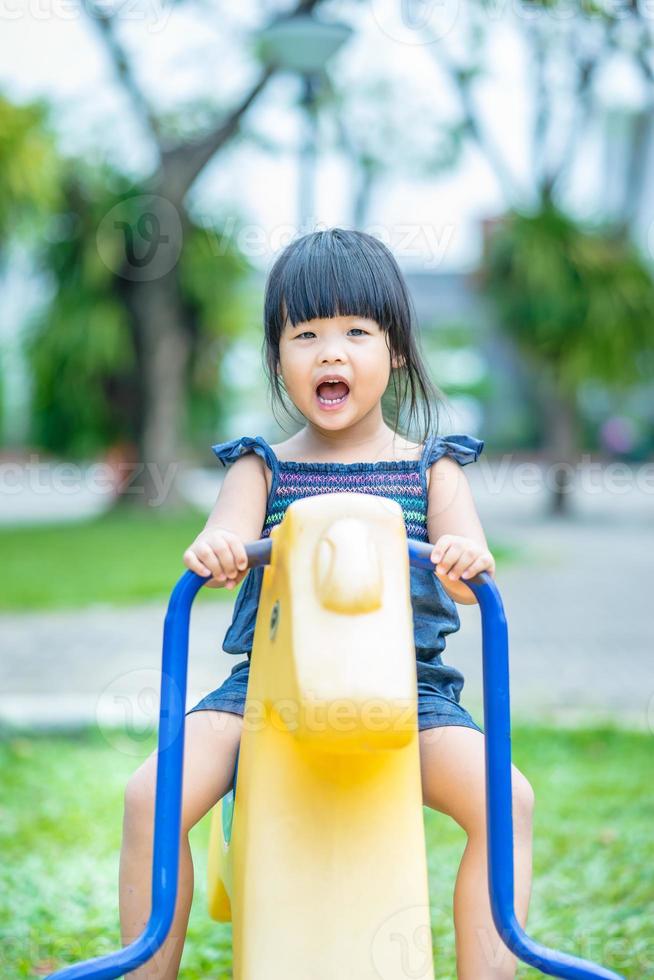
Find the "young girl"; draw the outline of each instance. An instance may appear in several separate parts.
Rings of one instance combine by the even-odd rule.
[[[129,976],[177,978],[193,893],[193,868],[187,833],[230,788],[242,724],[257,607],[264,567],[247,570],[244,544],[269,535],[292,500],[316,493],[355,491],[387,496],[401,503],[408,537],[433,543],[434,571],[410,567],[417,667],[421,768],[424,804],[450,815],[468,834],[453,896],[458,980],[506,980],[515,976],[516,958],[501,942],[492,920],[487,887],[484,734],[460,701],[464,675],[441,660],[446,636],[460,628],[455,602],[476,602],[464,579],[495,568],[462,467],[478,458],[484,442],[468,435],[437,436],[429,402],[440,399],[421,358],[406,285],[391,253],[376,237],[337,228],[309,234],[291,243],[275,261],[266,286],[264,351],[273,394],[284,406],[283,389],[306,423],[294,436],[272,447],[261,437],[243,437],[212,447],[228,469],[217,502],[204,528],[183,555],[186,567],[210,579],[207,586],[233,588],[245,577],[222,648],[228,653],[246,655],[223,684],[187,712],[184,766],[181,859],[177,907],[170,935],[154,959]],[[123,944],[139,936],[149,917],[156,756],[154,752],[130,778],[125,795],[124,834],[120,866],[120,909]],[[525,927],[531,884],[531,822],[534,794],[525,776],[513,765],[512,772],[515,855],[515,902],[518,919]],[[420,401],[425,418],[419,444],[400,435],[399,415],[409,401],[409,430]],[[390,426],[382,409],[382,397],[390,395],[395,411]]]

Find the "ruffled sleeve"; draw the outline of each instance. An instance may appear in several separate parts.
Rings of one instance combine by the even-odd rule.
[[[262,436],[251,437],[245,436],[227,442],[216,444],[211,447],[216,456],[225,466],[234,461],[246,452],[254,452],[263,458],[275,476],[276,475],[277,465],[276,457],[272,449]]]
[[[423,492],[427,494],[426,472],[431,465],[443,456],[450,456],[463,466],[477,460],[484,447],[484,441],[465,434],[456,434],[441,437],[435,435],[429,438],[425,444],[420,467]]]
[[[465,465],[478,459],[484,447],[484,441],[469,435],[461,434],[456,434],[442,437],[438,436],[433,437],[424,454],[425,466],[428,467],[444,455],[452,456],[460,465]]]

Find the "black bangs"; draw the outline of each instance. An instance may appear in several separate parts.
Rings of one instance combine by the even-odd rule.
[[[384,333],[409,329],[411,318],[410,300],[402,276],[393,256],[379,240],[365,233],[336,228],[306,236],[288,246],[272,268],[266,292],[264,315],[268,339],[274,346],[278,343],[287,317],[292,326],[318,318],[352,315],[366,317],[376,321]]]

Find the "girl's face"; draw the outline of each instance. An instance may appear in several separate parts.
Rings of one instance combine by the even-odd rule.
[[[389,381],[392,362],[386,336],[374,320],[352,315],[317,319],[292,326],[287,320],[279,342],[280,371],[290,398],[307,420],[323,428],[340,428],[350,425],[367,415],[380,401]],[[322,379],[337,375],[346,383],[320,387],[320,394],[331,400],[333,404],[326,404],[320,400],[318,388]]]

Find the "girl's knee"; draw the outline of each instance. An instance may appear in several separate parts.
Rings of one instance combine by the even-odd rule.
[[[512,783],[512,802],[514,827],[518,832],[523,829],[530,830],[535,806],[535,794],[530,782],[518,768],[512,765],[511,779]]]
[[[125,822],[130,828],[151,833],[153,828],[155,794],[156,796],[156,767],[149,758],[131,775],[125,787],[124,796],[124,808]]]

